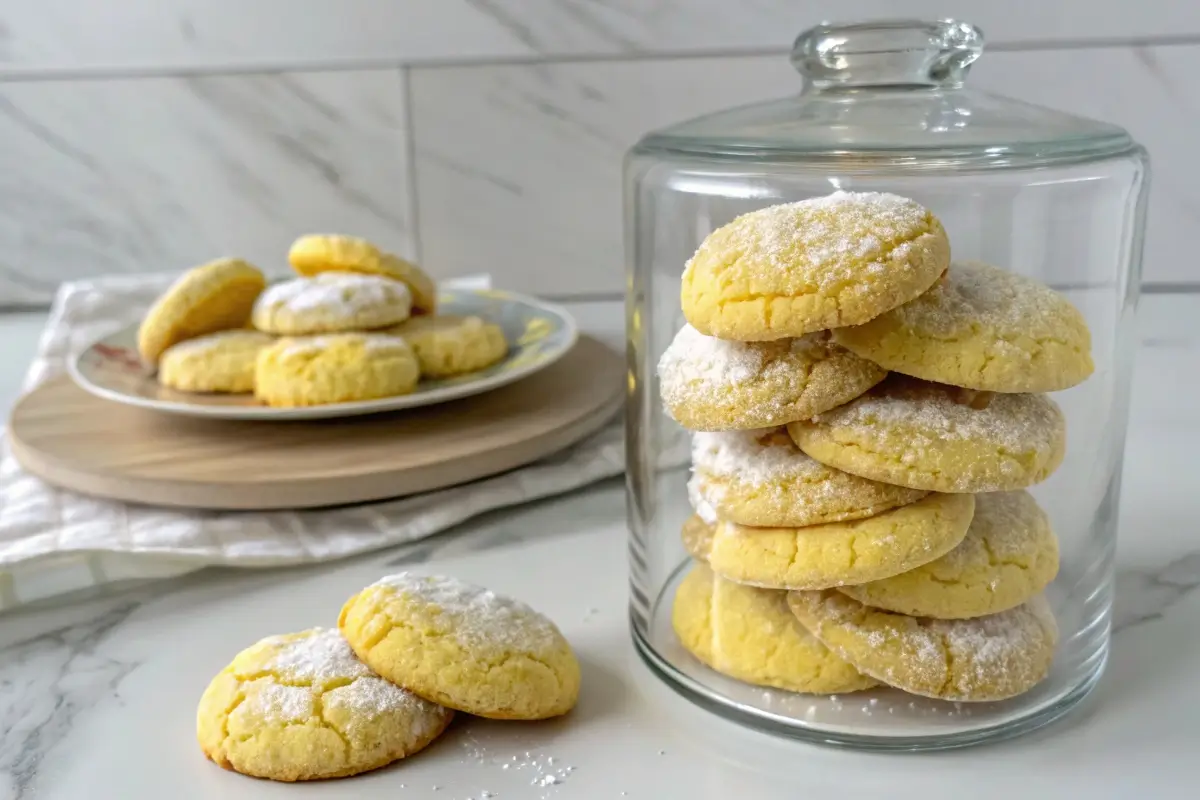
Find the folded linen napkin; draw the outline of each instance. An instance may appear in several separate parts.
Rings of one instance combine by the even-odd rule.
[[[331,560],[424,538],[481,513],[565,492],[623,472],[623,432],[617,420],[591,437],[547,459],[513,471],[460,486],[400,499],[350,507],[292,512],[186,512],[101,500],[55,489],[20,469],[0,428],[0,610],[50,597],[122,581],[171,577],[211,565],[266,567]],[[67,358],[102,334],[135,322],[175,276],[144,275],[107,278],[64,284],[58,292],[25,385],[26,390],[64,371]],[[483,276],[453,282],[459,288],[486,288],[490,280]],[[683,450],[666,456],[682,464],[687,457]]]

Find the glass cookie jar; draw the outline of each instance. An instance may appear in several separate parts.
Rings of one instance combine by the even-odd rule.
[[[626,160],[628,380],[627,448],[632,635],[645,662],[673,689],[715,712],[748,725],[811,741],[880,749],[926,749],[962,746],[1030,731],[1065,714],[1088,694],[1102,674],[1109,646],[1114,554],[1148,178],[1147,153],[1118,127],[970,89],[966,73],[984,49],[981,31],[965,23],[899,21],[815,27],[798,37],[791,57],[804,82],[798,96],[709,115],[649,134],[632,149]],[[1037,289],[1051,306],[1065,298],[1086,320],[1094,369],[1088,378],[1049,387],[1068,430],[1063,460],[1025,483],[1057,539],[1058,563],[1017,611],[944,622],[871,605],[881,593],[820,589],[754,580],[727,569],[708,577],[725,515],[689,488],[692,432],[677,423],[662,402],[659,363],[678,334],[673,360],[693,360],[686,378],[735,389],[753,376],[754,365],[738,361],[745,350],[712,350],[709,335],[688,328],[681,300],[684,267],[709,235],[744,214],[838,192],[868,192],[910,199],[940,220],[954,261],[931,288],[927,274],[921,292],[969,274],[970,262],[985,262]],[[789,646],[790,659],[831,658],[861,680],[790,692],[787,664],[763,665]],[[1045,601],[1058,629],[1037,667],[1027,667],[1021,647],[1035,647],[1011,615]],[[988,397],[1033,397],[935,387],[931,390],[981,414],[1002,413]],[[982,568],[989,600],[1011,587],[1004,553],[988,551]],[[800,614],[803,604],[847,608],[860,623],[825,628]],[[726,463],[729,473],[750,483],[767,473],[757,451]],[[744,434],[752,448],[791,447],[785,428]],[[937,678],[917,694],[903,675],[921,670],[924,657]],[[815,529],[796,523],[796,537],[842,536],[841,522]],[[749,548],[766,547],[754,526],[729,525]],[[969,538],[995,501],[977,493]],[[730,424],[699,420],[691,428],[756,427],[754,414]],[[881,244],[865,235],[848,245],[870,260]],[[974,690],[992,678],[1019,688],[1002,696]],[[676,598],[688,594],[696,613],[672,619]],[[1045,306],[1012,303],[1040,326]],[[1030,408],[1017,406],[1008,427],[1020,428]],[[785,488],[783,499],[802,506],[810,499]],[[816,551],[793,545],[792,563]],[[1017,559],[1010,566],[1026,578],[1033,568]],[[919,491],[891,505],[935,497]],[[811,336],[841,341],[836,330]],[[751,281],[745,292],[770,292]]]

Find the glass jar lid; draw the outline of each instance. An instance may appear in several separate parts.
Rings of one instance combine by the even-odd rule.
[[[982,32],[971,24],[949,20],[933,22],[898,20],[846,25],[822,24],[799,35],[790,59],[803,78],[803,90],[796,96],[714,113],[649,134],[635,147],[635,153],[689,158],[795,160],[877,163],[881,161],[918,166],[974,164],[983,167],[1020,167],[1112,157],[1137,148],[1127,131],[1118,127],[963,86],[970,67],[985,48]]]

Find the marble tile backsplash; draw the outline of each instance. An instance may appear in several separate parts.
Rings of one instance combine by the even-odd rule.
[[[0,308],[46,304],[59,281],[107,273],[174,270],[220,254],[238,253],[271,270],[282,269],[285,246],[301,230],[357,232],[417,258],[441,277],[488,270],[506,287],[554,295],[622,292],[621,157],[646,130],[715,109],[785,95],[801,87],[784,54],[794,32],[821,17],[897,16],[896,2],[848,0],[838,4],[675,2],[644,4],[620,0],[449,0],[445,2],[346,0],[167,0],[127,0],[100,8],[82,0],[51,0],[0,8]],[[1149,281],[1200,284],[1200,270],[1184,258],[1189,233],[1200,220],[1200,160],[1191,141],[1200,108],[1200,6],[1188,3],[1102,3],[1106,13],[1084,14],[1096,4],[1079,0],[1021,5],[1022,14],[1002,13],[998,4],[972,0],[952,10],[985,26],[998,51],[986,54],[970,77],[973,85],[1125,125],[1149,148],[1155,166],[1145,269]],[[939,1],[905,0],[898,11],[914,16],[944,16]]]

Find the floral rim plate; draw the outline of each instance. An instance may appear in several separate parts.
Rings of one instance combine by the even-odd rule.
[[[422,381],[411,395],[299,408],[272,408],[261,405],[250,395],[193,394],[162,387],[140,361],[136,349],[137,325],[130,326],[100,338],[68,362],[70,375],[82,389],[108,400],[179,415],[242,420],[288,420],[334,418],[408,409],[445,402],[485,392],[513,382],[549,366],[569,351],[578,337],[576,323],[565,309],[519,294],[494,290],[453,290],[439,295],[439,311],[448,314],[477,316],[500,325],[511,348],[503,361],[481,371],[448,379]]]

